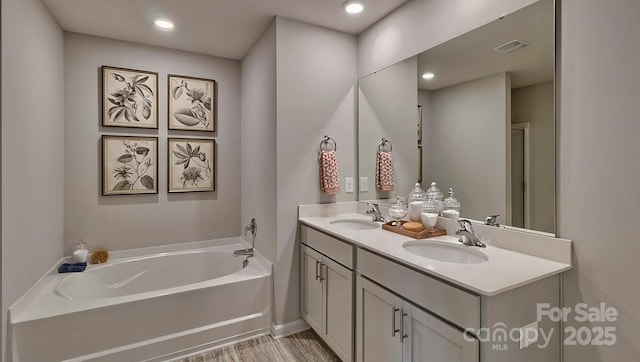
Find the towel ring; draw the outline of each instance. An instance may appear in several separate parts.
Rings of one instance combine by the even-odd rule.
[[[323,151],[323,147],[324,145],[328,145],[331,142],[333,142],[333,151],[337,151],[337,144],[335,140],[327,135],[325,135],[320,143],[320,151]]]
[[[387,144],[389,148],[389,152],[392,152],[392,144],[388,139],[383,137],[378,145],[378,152],[381,152],[383,147]]]

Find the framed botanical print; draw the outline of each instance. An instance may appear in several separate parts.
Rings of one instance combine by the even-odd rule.
[[[168,192],[172,193],[198,191],[215,191],[215,140],[211,139],[201,139],[169,138],[168,141]]]
[[[158,80],[157,73],[139,70],[102,66],[102,126],[112,127],[158,128],[158,98],[157,94],[158,88]]]
[[[102,195],[158,194],[157,180],[158,172],[158,137],[151,137],[118,136],[102,135]]]
[[[168,75],[168,82],[169,95],[168,106],[168,129],[173,130],[215,131],[215,98],[216,82],[213,80],[175,75]]]

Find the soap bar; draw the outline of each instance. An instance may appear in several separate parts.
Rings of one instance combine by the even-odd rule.
[[[422,223],[418,222],[407,222],[403,224],[402,227],[406,230],[414,232],[419,232],[425,229]]]

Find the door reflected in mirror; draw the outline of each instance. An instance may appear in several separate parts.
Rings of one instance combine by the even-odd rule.
[[[417,180],[422,180],[423,189],[434,180],[442,190],[453,189],[461,205],[460,216],[480,220],[491,214],[500,214],[499,223],[550,233],[555,233],[555,163],[554,4],[552,0],[541,0],[517,11],[359,80],[359,176],[368,178],[369,182],[377,185],[380,178],[379,145],[383,137],[394,146],[389,156],[392,160],[393,187],[376,187],[359,193],[359,200],[388,199],[408,194]]]

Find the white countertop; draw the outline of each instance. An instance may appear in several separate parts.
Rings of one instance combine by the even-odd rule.
[[[359,230],[352,230],[330,223],[339,219],[352,219],[371,220],[370,216],[354,213],[331,216],[311,217],[302,217],[298,220],[303,224],[324,232],[361,248],[375,252],[408,266],[485,296],[493,296],[507,291],[562,272],[571,269],[571,265],[521,253],[489,245],[485,248],[471,247],[489,257],[487,261],[475,264],[461,264],[434,260],[413,254],[405,250],[402,246],[404,242],[415,241],[415,239],[381,229]],[[455,245],[461,245],[456,237],[448,235],[435,238],[440,241],[449,242]]]

